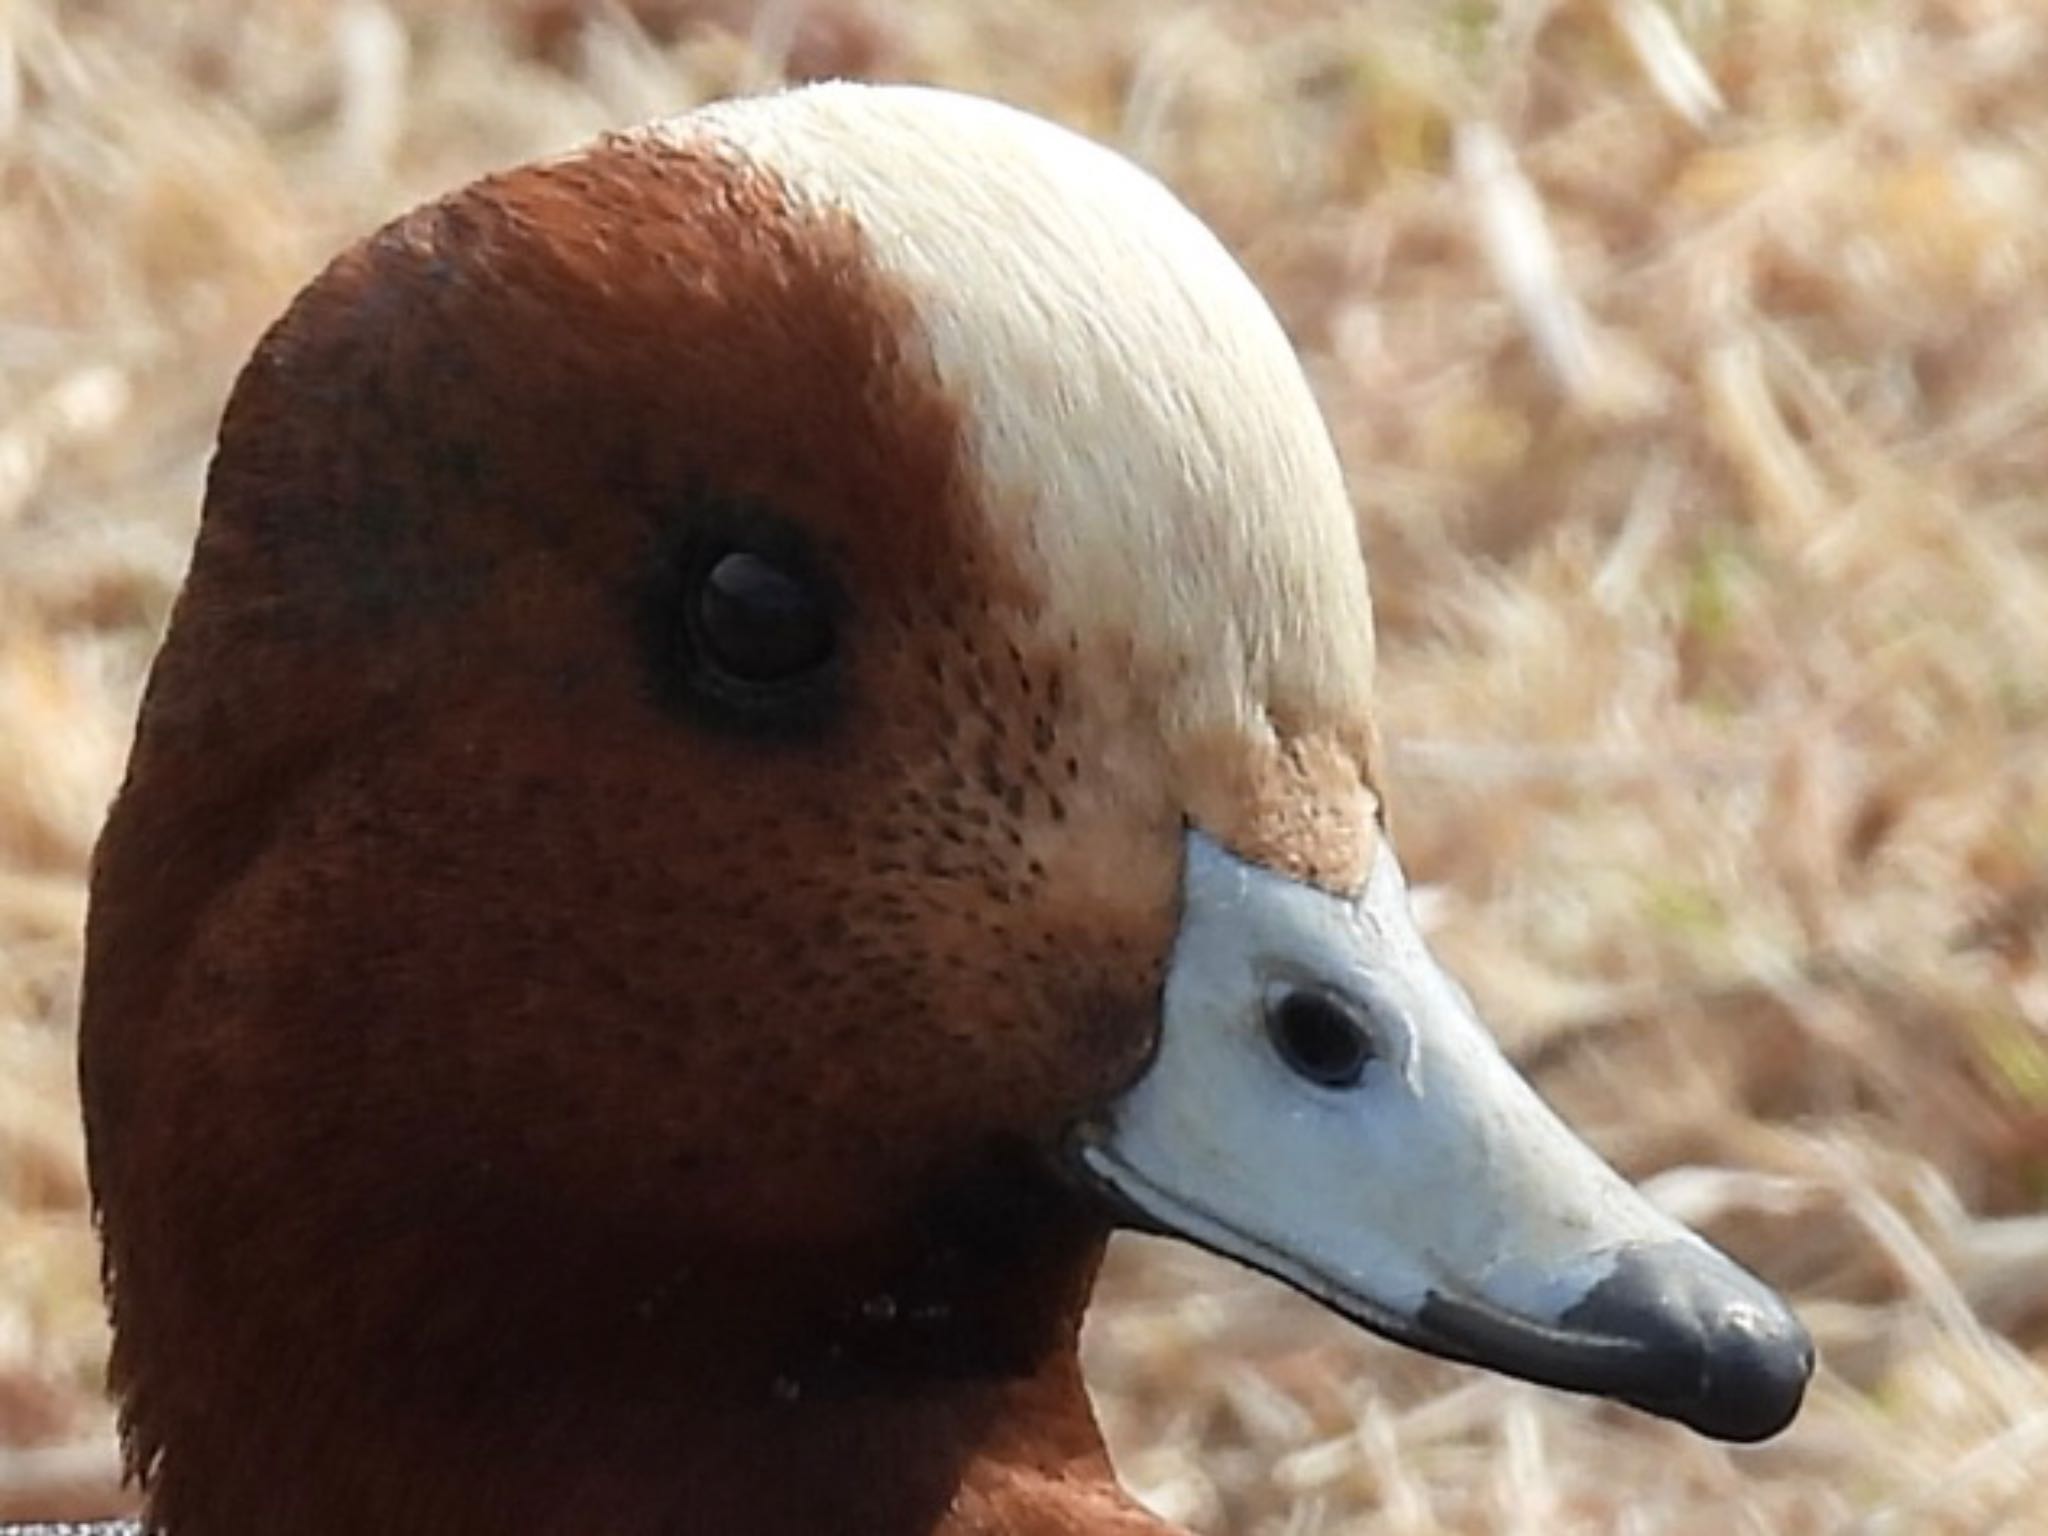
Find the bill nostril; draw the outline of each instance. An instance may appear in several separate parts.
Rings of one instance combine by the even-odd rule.
[[[1292,986],[1272,992],[1265,1004],[1265,1023],[1275,1050],[1290,1069],[1303,1078],[1326,1088],[1348,1088],[1358,1083],[1366,1066],[1378,1053],[1367,1024],[1347,1001],[1317,988]]]

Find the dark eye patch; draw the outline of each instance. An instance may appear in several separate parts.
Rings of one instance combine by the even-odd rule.
[[[640,606],[641,636],[656,694],[663,704],[696,724],[774,736],[804,736],[822,731],[834,712],[840,685],[846,606],[840,589],[804,531],[752,500],[697,497],[660,542]]]

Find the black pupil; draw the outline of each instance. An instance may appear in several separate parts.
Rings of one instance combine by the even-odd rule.
[[[760,556],[741,551],[724,554],[707,567],[696,597],[696,626],[706,659],[726,674],[746,683],[774,683],[813,670],[829,656],[832,635],[822,604],[804,582]]]
[[[1322,1086],[1335,1088],[1356,1085],[1375,1052],[1369,1034],[1351,1010],[1336,999],[1315,990],[1291,990],[1268,1007],[1267,1028],[1279,1055],[1294,1072]]]

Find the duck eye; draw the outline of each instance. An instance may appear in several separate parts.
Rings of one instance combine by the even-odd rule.
[[[678,507],[658,530],[651,561],[631,594],[634,621],[653,703],[698,728],[795,741],[820,739],[830,732],[846,687],[853,613],[826,557],[803,528],[762,503],[700,491]]]
[[[830,657],[834,640],[825,602],[801,577],[757,554],[733,550],[704,563],[695,591],[688,595],[690,625],[702,660],[735,681],[750,685],[776,684],[813,672]]]
[[[1265,1021],[1268,1034],[1280,1058],[1298,1075],[1325,1088],[1347,1088],[1355,1085],[1377,1052],[1368,1029],[1349,1004],[1325,992],[1306,988],[1291,988],[1278,993],[1267,1002]]]

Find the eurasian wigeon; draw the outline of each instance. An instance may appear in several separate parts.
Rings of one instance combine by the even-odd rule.
[[[1812,1363],[1808,1336],[1771,1290],[1655,1210],[1563,1128],[1507,1063],[1417,934],[1377,789],[1372,626],[1358,536],[1330,441],[1281,327],[1220,243],[1158,183],[1114,154],[1017,110],[934,90],[833,85],[720,105],[477,183],[402,218],[329,266],[260,345],[228,405],[198,543],[95,868],[81,1070],[116,1332],[113,1378],[150,1521],[176,1536],[825,1536],[1104,1536],[1164,1529],[1118,1491],[1083,1392],[1075,1336],[1107,1235],[1120,1224],[1175,1234],[1270,1273],[1392,1339],[1746,1440],[1772,1435],[1795,1413]]]

